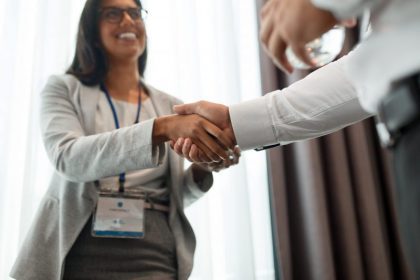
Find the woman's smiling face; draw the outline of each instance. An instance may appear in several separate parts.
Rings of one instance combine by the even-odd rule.
[[[102,0],[99,19],[99,29],[101,45],[108,59],[121,59],[125,60],[129,59],[136,60],[143,54],[146,46],[146,32],[142,16],[141,8],[132,0]]]

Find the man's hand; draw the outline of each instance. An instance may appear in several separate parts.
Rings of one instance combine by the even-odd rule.
[[[290,46],[297,57],[308,65],[315,66],[315,62],[312,61],[305,47],[307,43],[319,37],[338,23],[337,19],[329,12],[313,6],[310,0],[269,0],[264,6],[261,11],[261,27],[260,36],[266,51],[276,65],[284,71],[291,73],[293,68],[287,59],[285,52],[287,47]]]
[[[232,142],[236,144],[236,140],[230,119],[229,110],[227,106],[220,104],[213,103],[205,101],[201,101],[193,103],[174,106],[174,110],[177,114],[184,115],[193,114],[197,114],[203,117],[211,122],[215,125],[219,127],[223,132]]]
[[[187,138],[179,138],[176,142],[171,140],[170,144],[171,148],[179,155],[185,158],[205,170],[218,172],[223,169],[229,168],[230,166],[238,164],[241,153],[239,148],[237,145],[233,150],[232,156],[227,159],[217,162],[213,162],[207,163],[204,157],[203,159],[203,154],[196,145],[192,143],[191,139]]]
[[[230,151],[235,145],[231,138],[227,137],[225,133],[218,127],[204,118],[196,114],[191,114],[189,115],[172,115],[159,117],[155,121],[153,129],[153,143],[154,145],[165,142],[169,140],[175,140],[182,137],[191,139],[194,144],[200,149],[206,162],[218,162],[222,159],[228,159],[230,155]]]

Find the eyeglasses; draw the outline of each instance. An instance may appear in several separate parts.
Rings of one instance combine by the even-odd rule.
[[[132,8],[126,8],[126,9],[115,7],[106,7],[99,10],[99,15],[100,13],[101,18],[108,22],[113,23],[120,23],[122,20],[125,12],[129,15],[132,20],[135,21],[143,20],[147,17],[148,13],[147,10],[144,9],[140,7]]]

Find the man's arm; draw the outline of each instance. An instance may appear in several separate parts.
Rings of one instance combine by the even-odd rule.
[[[273,92],[259,98],[228,107],[223,105],[207,102],[201,102],[182,105],[174,108],[176,113],[198,113],[221,128],[230,127],[241,150],[255,149],[275,143],[286,143],[318,137],[335,131],[353,123],[371,116],[360,107],[355,88],[347,77],[344,67],[347,59],[352,57],[345,57],[312,73],[305,78],[282,90]],[[229,118],[225,115],[229,113]]]

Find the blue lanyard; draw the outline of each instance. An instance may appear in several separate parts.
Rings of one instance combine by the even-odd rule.
[[[113,114],[114,121],[115,123],[116,129],[120,129],[120,126],[118,118],[115,107],[113,103],[110,95],[104,83],[100,83],[100,87],[101,89],[104,93],[107,99]],[[125,177],[126,173],[121,173],[119,176],[119,192],[122,193],[124,192],[124,186],[126,179]],[[135,122],[133,123],[135,124],[139,122],[140,113],[141,109],[141,91],[139,91],[138,104],[138,105]]]

